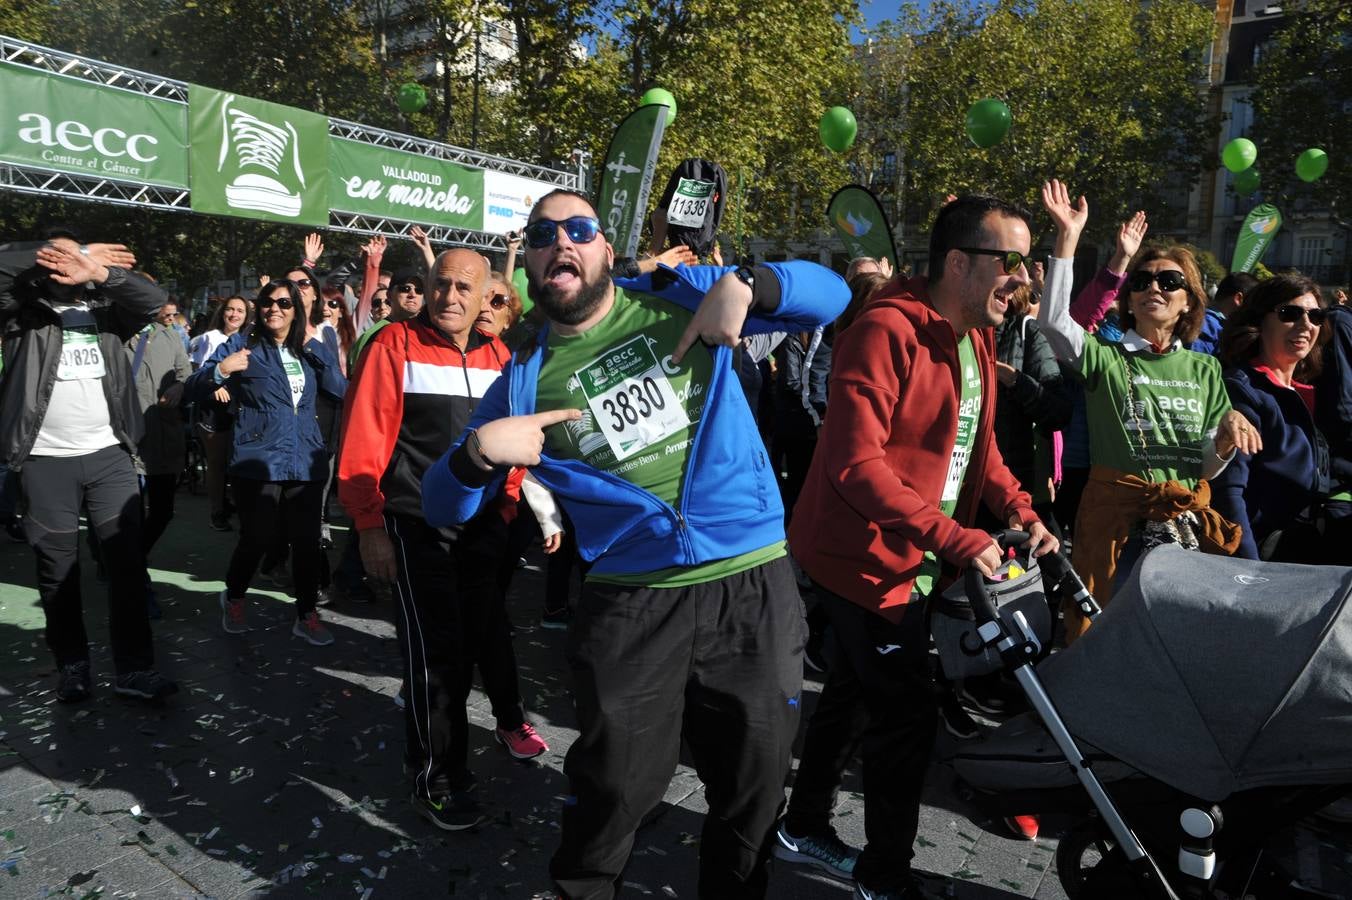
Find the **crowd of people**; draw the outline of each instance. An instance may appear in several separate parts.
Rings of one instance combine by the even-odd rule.
[[[264,277],[255,295],[218,299],[190,335],[175,304],[121,244],[83,243],[69,230],[0,247],[0,436],[7,529],[32,547],[60,702],[82,702],[94,691],[80,589],[80,519],[108,588],[115,692],[162,703],[178,686],[155,668],[151,620],[159,613],[146,562],[170,520],[189,441],[205,461],[210,528],[239,535],[220,577],[220,629],[228,636],[250,631],[250,584],[265,577],[294,596],[293,636],[316,648],[335,643],[321,610],[332,602],[395,601],[411,804],[435,828],[464,832],[485,819],[472,770],[467,704],[477,668],[505,752],[529,760],[549,750],[522,702],[506,598],[521,553],[539,541],[550,567],[540,625],[565,630],[579,736],[565,758],[569,789],[550,873],[564,898],[615,896],[642,817],[662,799],[684,741],[707,792],[698,888],[705,898],[765,897],[772,856],[847,880],[863,900],[921,897],[911,869],[922,791],[937,728],[964,739],[980,733],[970,713],[1004,714],[1015,701],[997,679],[948,684],[931,665],[930,601],[967,567],[991,576],[1004,562],[991,530],[1026,530],[1032,556],[1065,550],[1099,603],[1108,605],[1141,556],[1164,542],[1196,551],[1294,563],[1347,564],[1352,543],[1352,308],[1297,272],[1261,280],[1235,272],[1210,291],[1190,250],[1148,242],[1144,211],[1122,222],[1109,263],[1075,293],[1077,252],[1090,204],[1053,179],[1041,191],[1055,234],[1047,261],[1034,260],[1031,212],[979,194],[949,198],[932,225],[926,277],[894,273],[888,260],[854,259],[844,277],[810,261],[704,265],[686,246],[655,246],[644,260],[617,260],[588,197],[560,188],[537,201],[500,270],[473,249],[436,250],[415,227],[420,267],[388,271],[385,238],[372,237],[356,260],[328,260],[321,235],[309,235],[296,265]],[[830,821],[845,768],[862,761],[867,846],[848,847]],[[805,668],[825,675],[787,804],[785,794]],[[1091,626],[1068,596],[1061,607],[1066,644]],[[340,548],[329,525],[335,499],[353,525]],[[521,254],[530,291],[523,301],[511,276]],[[1018,836],[1036,836],[1037,820],[1010,821]]]

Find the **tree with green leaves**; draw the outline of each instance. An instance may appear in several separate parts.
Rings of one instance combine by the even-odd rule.
[[[882,148],[900,143],[906,220],[922,233],[947,194],[981,190],[1033,206],[1041,181],[1055,175],[1092,199],[1096,213],[1092,227],[1103,238],[1131,209],[1144,208],[1161,224],[1186,206],[1187,193],[1216,134],[1202,89],[1204,52],[1211,37],[1211,14],[1191,0],[1005,0],[978,7],[949,0],[937,0],[924,11],[908,6],[894,28],[880,36],[895,63],[878,67],[863,83],[858,105],[872,117],[896,106],[896,122],[869,123]],[[964,132],[968,106],[985,97],[1001,98],[1013,112],[1013,127],[1002,142],[987,150],[975,147]]]
[[[1265,195],[1283,209],[1330,209],[1346,229],[1352,226],[1352,164],[1348,163],[1348,150],[1341,143],[1352,131],[1352,6],[1343,0],[1308,0],[1302,4],[1286,4],[1286,18],[1255,70],[1255,88],[1250,98],[1255,113],[1252,136],[1258,146]],[[1332,161],[1324,178],[1308,185],[1297,178],[1293,166],[1298,155],[1309,147],[1323,148]]]

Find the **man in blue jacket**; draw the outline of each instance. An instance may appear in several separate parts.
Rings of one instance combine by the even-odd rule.
[[[838,315],[850,298],[844,281],[819,265],[797,262],[751,268],[665,267],[640,278],[611,281],[614,254],[586,197],[561,189],[544,196],[533,208],[524,236],[530,295],[550,320],[532,349],[518,354],[478,407],[468,429],[423,478],[423,512],[432,527],[463,523],[493,498],[510,467],[527,466],[567,509],[581,554],[593,563],[569,633],[569,656],[581,734],[564,763],[571,788],[562,816],[562,843],[551,863],[551,874],[565,898],[609,898],[616,894],[640,819],[663,797],[685,736],[711,805],[701,839],[700,897],[727,899],[765,896],[770,843],[798,718],[804,627],[801,604],[785,552],[782,503],[748,404],[731,370],[731,348],[744,333],[811,330]]]

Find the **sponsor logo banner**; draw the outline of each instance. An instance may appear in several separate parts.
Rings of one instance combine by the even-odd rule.
[[[554,189],[556,185],[499,172],[485,171],[484,176],[484,192],[485,206],[483,231],[501,234],[525,227],[530,209],[542,196]]]
[[[617,257],[635,257],[638,252],[639,237],[647,214],[647,203],[665,127],[668,107],[659,103],[641,107],[629,115],[616,130],[609,146],[602,173],[597,210],[606,238],[614,246]]]
[[[198,212],[321,226],[328,223],[329,182],[328,159],[328,119],[324,116],[260,100],[189,85],[189,125],[192,184],[191,207]]]
[[[890,227],[880,204],[870,191],[860,185],[848,185],[835,193],[828,205],[827,216],[834,230],[845,246],[848,254],[852,257],[888,258],[895,270],[897,266],[896,252]]]
[[[0,63],[0,160],[38,168],[171,187],[188,187],[187,110],[183,104],[8,63]]]
[[[1231,272],[1251,272],[1275,237],[1282,224],[1282,216],[1277,207],[1265,203],[1254,207],[1246,217],[1240,230],[1232,260]]]
[[[360,142],[335,138],[330,141],[329,157],[331,180],[330,207],[335,210],[413,222],[485,231],[484,198],[485,171],[436,159]]]

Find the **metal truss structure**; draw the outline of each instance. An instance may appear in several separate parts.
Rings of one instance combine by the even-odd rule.
[[[29,194],[179,212],[191,212],[190,190],[91,175],[60,172],[0,162],[0,189]],[[189,87],[187,83],[91,59],[0,35],[0,61],[179,103],[187,104]],[[577,188],[580,174],[513,160],[332,117],[328,118],[330,136],[367,143],[476,168],[513,175],[568,188]],[[337,230],[405,238],[416,223],[379,217],[330,211],[330,227]],[[432,242],[486,250],[505,249],[505,243],[499,235],[462,228],[423,225]]]

